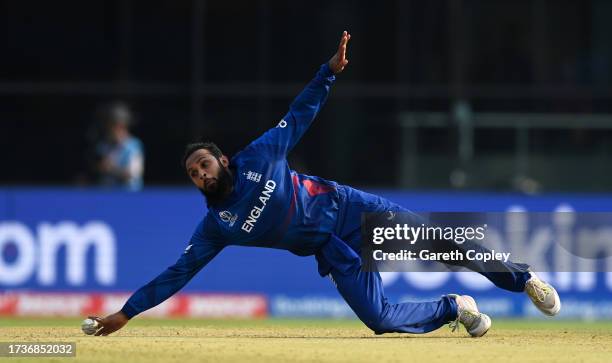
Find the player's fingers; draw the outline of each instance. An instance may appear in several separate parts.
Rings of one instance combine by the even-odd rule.
[[[346,45],[346,41],[347,33],[345,30],[342,35],[339,44],[339,48],[338,46],[339,52],[342,48],[342,47]]]
[[[350,40],[351,34],[346,31],[345,31],[343,36],[345,45],[346,45],[346,43]]]
[[[338,62],[339,63],[341,63],[345,53],[345,48],[342,46],[340,46],[337,52],[334,57]]]
[[[88,316],[88,318],[96,321],[100,324],[103,324],[103,319],[99,317],[95,316]]]
[[[342,42],[340,48],[340,52],[342,56],[342,60],[343,59],[345,58],[348,40],[350,39],[350,34],[349,34],[345,32],[345,34],[343,37]]]

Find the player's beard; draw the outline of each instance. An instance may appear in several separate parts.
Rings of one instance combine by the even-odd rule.
[[[211,190],[206,190],[203,188],[198,188],[205,197],[208,205],[216,205],[220,203],[227,198],[231,192],[233,188],[233,177],[231,172],[229,168],[222,166],[219,170],[219,174],[216,180],[216,186]],[[221,164],[220,160],[219,162],[220,166]]]

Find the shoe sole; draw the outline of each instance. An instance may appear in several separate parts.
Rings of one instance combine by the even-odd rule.
[[[553,288],[555,299],[555,303],[553,307],[549,309],[543,308],[537,305],[537,304],[533,299],[532,302],[536,308],[545,315],[551,317],[555,316],[560,312],[561,308],[561,303],[560,298],[556,290],[554,289]]]
[[[555,300],[555,304],[551,309],[546,311],[542,310],[539,311],[542,311],[545,315],[550,316],[556,316],[560,311],[561,307],[561,303],[560,298],[556,290],[554,290]]]
[[[472,338],[476,338],[484,336],[489,330],[491,328],[492,324],[491,318],[488,315],[481,313],[479,319],[478,323],[475,329],[469,331],[469,333]]]

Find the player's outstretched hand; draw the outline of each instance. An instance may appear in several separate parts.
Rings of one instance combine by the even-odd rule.
[[[352,36],[346,31],[344,31],[341,38],[336,54],[329,60],[329,66],[333,73],[337,74],[343,71],[345,67],[348,63],[348,59],[346,59],[346,51],[348,42]]]
[[[95,334],[97,336],[105,336],[110,334],[120,329],[127,324],[129,320],[123,312],[119,311],[104,318],[101,318],[93,316],[89,316],[89,318],[97,321],[101,327]]]

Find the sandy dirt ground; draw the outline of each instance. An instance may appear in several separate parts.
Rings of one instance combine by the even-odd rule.
[[[15,362],[134,362],[138,363],[179,362],[430,362],[612,362],[612,322],[518,321],[497,321],[486,336],[476,339],[470,338],[464,330],[452,334],[447,327],[426,335],[386,334],[377,337],[357,321],[345,320],[262,320],[258,321],[206,320],[173,320],[135,319],[121,331],[107,337],[86,336],[79,330],[80,319],[7,319],[0,317],[0,342],[77,342],[77,358],[0,358],[0,361]]]

